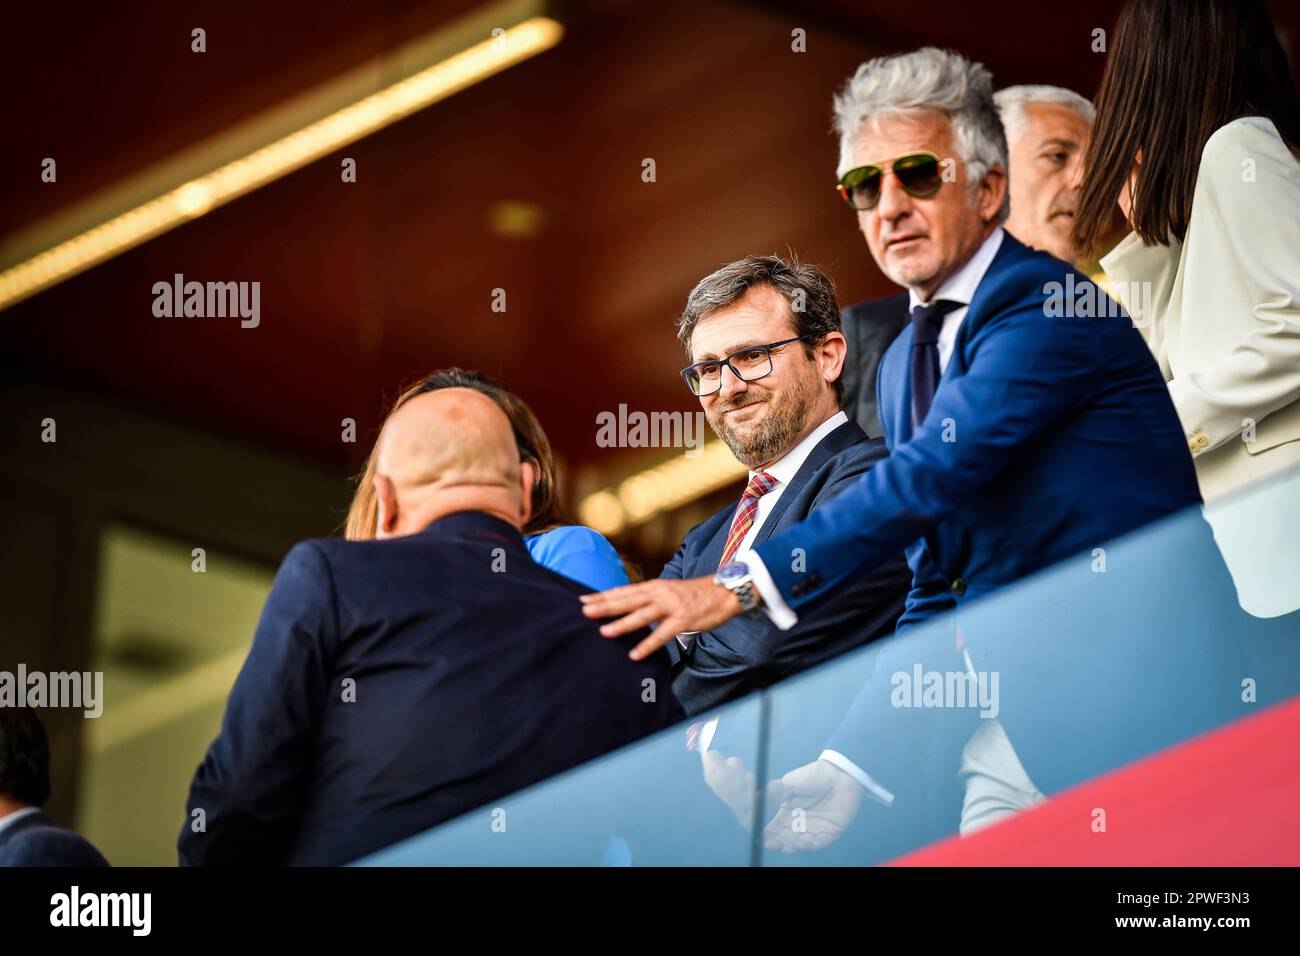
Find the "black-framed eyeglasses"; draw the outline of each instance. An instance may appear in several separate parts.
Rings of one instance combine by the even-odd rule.
[[[839,195],[848,206],[856,211],[869,211],[879,203],[885,171],[892,171],[907,194],[919,198],[928,198],[935,195],[943,185],[942,162],[936,154],[926,151],[921,151],[901,155],[879,163],[869,163],[847,171],[836,185]]]
[[[718,392],[721,387],[723,366],[728,367],[736,377],[746,382],[755,381],[768,375],[774,370],[770,352],[792,343],[815,338],[811,335],[803,335],[772,343],[746,346],[722,358],[700,362],[683,369],[680,374],[695,396],[706,396]]]

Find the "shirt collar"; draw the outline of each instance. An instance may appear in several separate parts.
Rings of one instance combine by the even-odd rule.
[[[776,479],[778,487],[792,480],[815,447],[831,432],[849,420],[847,414],[842,410],[835,413],[803,439],[780,459],[764,470],[769,475]],[[751,479],[758,473],[751,470],[748,475]]]
[[[1004,234],[1003,228],[998,225],[963,266],[947,278],[935,292],[930,301],[945,300],[959,303],[964,306],[968,306],[1001,245]],[[919,305],[926,304],[914,290],[909,289],[909,312]]]
[[[31,806],[16,811],[0,819],[0,832],[2,832],[11,826],[23,819],[41,812],[39,807]]]

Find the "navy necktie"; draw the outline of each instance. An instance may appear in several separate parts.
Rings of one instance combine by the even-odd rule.
[[[940,378],[940,363],[937,345],[944,318],[949,312],[962,307],[962,303],[945,300],[938,300],[927,305],[918,305],[910,312],[913,334],[911,376],[912,398],[912,425],[914,429],[923,421],[931,406]]]

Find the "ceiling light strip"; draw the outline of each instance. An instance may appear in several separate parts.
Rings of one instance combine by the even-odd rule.
[[[411,75],[228,162],[50,246],[0,273],[0,310],[254,190],[505,69],[557,45],[563,34],[563,26],[546,16],[533,16]],[[107,201],[101,196],[85,205],[103,207]],[[480,23],[493,22],[478,16]]]

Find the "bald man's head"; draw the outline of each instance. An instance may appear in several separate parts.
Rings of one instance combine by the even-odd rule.
[[[386,422],[376,448],[375,488],[378,501],[377,537],[416,533],[445,514],[461,511],[486,511],[520,527],[527,520],[532,476],[532,466],[521,463],[511,424],[502,409],[489,397],[473,389],[445,388],[418,395],[400,406]]]

